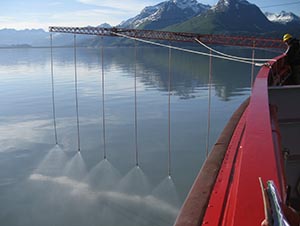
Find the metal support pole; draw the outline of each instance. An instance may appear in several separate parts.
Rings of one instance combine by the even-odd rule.
[[[50,44],[51,60],[51,75],[52,91],[52,103],[53,117],[54,133],[56,146],[58,144],[57,131],[56,120],[56,116],[55,99],[55,95],[54,82],[54,78],[53,61],[53,36],[51,32],[50,35]]]
[[[255,57],[255,41],[253,41],[252,54],[252,59],[251,74],[251,91],[253,86],[254,80],[254,68],[255,64],[254,66],[255,61],[254,63]]]
[[[171,68],[172,49],[170,48],[169,48],[169,67],[168,74],[169,72],[168,91],[168,176],[171,177],[171,94],[172,90],[171,89],[172,73]]]
[[[208,111],[207,128],[207,132],[206,149],[206,156],[207,158],[209,153],[210,135],[210,130],[211,124],[210,126],[211,120],[211,99],[212,81],[212,52],[210,49],[209,66],[209,73],[208,90]]]
[[[135,133],[135,152],[136,162],[136,166],[139,166],[139,160],[138,143],[138,128],[137,111],[137,42],[135,39],[135,52],[134,73],[135,74],[134,81],[134,101],[135,108],[134,117],[135,123],[134,121]]]
[[[76,41],[76,34],[74,34],[74,66],[75,84],[75,89],[76,107],[77,125],[77,132],[78,148],[78,152],[80,152],[80,133],[79,116],[79,111],[78,94],[78,87],[77,64],[77,53],[76,48],[77,50]]]
[[[102,83],[102,116],[103,134],[103,154],[104,159],[107,159],[106,146],[106,127],[105,122],[106,124],[105,115],[105,82],[104,65],[104,43],[103,36],[101,36],[101,65]]]

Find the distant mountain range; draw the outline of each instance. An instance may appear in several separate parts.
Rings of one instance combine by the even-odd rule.
[[[120,26],[122,27],[142,29],[161,29],[171,31],[194,32],[207,34],[260,35],[276,37],[281,37],[283,33],[289,32],[299,34],[300,18],[294,14],[282,11],[280,14],[268,13],[264,14],[256,5],[244,0],[219,0],[217,4],[213,6],[204,5],[192,0],[169,0],[156,5],[147,7],[139,14],[135,17],[121,23]],[[182,15],[179,22],[169,15],[169,10],[175,11],[176,7],[176,15]],[[179,1],[184,7],[180,6]]]
[[[167,0],[153,6],[147,6],[136,16],[120,23],[117,27],[127,28],[142,29],[165,30],[172,31],[193,32],[207,34],[255,35],[281,38],[283,34],[288,32],[298,36],[300,33],[300,17],[292,13],[283,11],[278,14],[268,12],[263,13],[258,6],[245,0],[219,0],[217,4],[213,6],[202,4],[195,0]],[[14,45],[49,46],[49,34],[42,29],[32,30],[23,30],[19,31],[12,29],[2,29],[0,32],[0,47]],[[93,37],[79,36],[78,41],[81,45],[94,46],[99,45],[99,39]],[[55,34],[54,45],[71,45],[70,36],[63,34]],[[107,44],[116,44],[115,38]],[[102,24],[101,27],[110,27],[110,24]]]
[[[210,6],[199,3],[195,0],[168,0],[170,1],[165,1],[154,6],[149,6],[143,9],[140,14],[130,19],[123,22],[119,25],[121,27],[143,29],[161,29],[174,24],[181,23],[206,11],[210,8]]]
[[[31,45],[38,45],[36,46],[42,45],[42,43],[50,36],[42,29],[28,29],[24,30],[6,29],[1,29],[0,32],[0,47],[12,46]]]
[[[42,29],[27,29],[23,30],[7,29],[0,29],[0,48],[7,47],[20,47],[24,48],[29,47],[41,47],[50,46],[50,37],[49,32],[47,32]],[[71,34],[59,34],[57,33],[53,35],[53,44],[56,46],[66,46],[73,45],[72,36]],[[83,43],[88,42],[90,38],[83,35],[79,35],[77,39],[79,43]]]
[[[165,29],[173,31],[181,31],[205,33],[240,34],[263,34],[271,32],[275,30],[275,24],[267,19],[267,18],[256,5],[252,4],[247,1],[243,0],[220,0],[217,4],[212,7],[205,12],[195,17],[180,24],[176,24]]]
[[[268,19],[269,20],[276,23],[286,24],[293,23],[300,23],[300,18],[296,15],[290,12],[281,11],[279,14],[267,12],[265,14]]]

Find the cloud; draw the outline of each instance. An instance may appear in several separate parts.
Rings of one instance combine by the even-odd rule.
[[[77,0],[71,4],[67,4],[60,0],[54,0],[53,2],[47,1],[45,3],[36,5],[34,9],[29,8],[22,10],[16,10],[11,14],[3,12],[0,18],[0,28],[14,28],[18,29],[33,28],[42,28],[47,30],[49,26],[98,26],[98,25],[106,22],[113,26],[120,24],[123,21],[135,16],[145,7],[157,3],[156,0],[145,0],[147,1],[133,0],[124,1],[116,0]]]
[[[31,21],[23,21],[9,20],[6,22],[4,22],[0,20],[0,29],[9,28],[13,28],[17,30],[30,29],[36,28],[35,29],[41,28],[45,30],[48,30],[48,25],[39,22]]]
[[[11,21],[13,18],[14,17],[8,16],[0,16],[0,23],[7,22]]]
[[[16,16],[14,17],[0,16],[0,28],[13,28],[17,29],[34,28],[42,28],[47,30],[49,26],[89,26],[97,26],[105,22],[110,24],[114,26],[120,23],[123,20],[135,15],[128,12],[121,11],[117,11],[112,9],[102,9],[98,8],[96,9],[76,10],[72,11],[52,13],[41,13],[32,15],[26,17],[26,20],[21,20]]]
[[[119,25],[122,21],[134,16],[147,4],[143,1],[131,0],[125,2],[113,0],[105,0],[101,1],[97,0],[76,0],[78,4],[74,4],[69,7],[62,7],[66,4],[59,0],[45,3],[44,8],[49,8],[49,10],[33,10],[35,11],[26,10],[18,12],[17,11],[10,15],[2,14],[0,17],[0,28],[13,28],[17,29],[34,28],[42,28],[46,31],[49,26],[97,26],[103,23],[108,23],[113,26]],[[57,8],[57,10],[53,10],[53,8]]]
[[[51,6],[60,6],[64,4],[61,2],[57,2],[59,1],[55,2],[50,2],[48,3],[50,7]]]
[[[106,22],[112,25],[116,25],[120,23],[122,20],[128,16],[128,14],[108,9],[92,9],[90,10],[80,10],[62,13],[57,13],[50,16],[49,20],[57,26],[88,26],[86,25],[96,26],[105,22]]]
[[[140,11],[142,9],[146,6],[152,4],[151,1],[130,0],[127,1],[113,0],[79,0],[77,1],[81,3],[100,7],[107,7],[116,9],[120,10],[124,10],[134,12]]]

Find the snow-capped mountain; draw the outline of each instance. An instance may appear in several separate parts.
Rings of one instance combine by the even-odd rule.
[[[112,26],[111,25],[107,23],[104,23],[99,25],[96,27],[107,28],[111,28]]]
[[[282,11],[278,14],[279,13],[274,13],[266,12],[265,14],[268,19],[273,22],[278,23],[285,24],[293,22],[300,22],[300,18],[296,15],[290,12]]]
[[[153,6],[149,6],[143,9],[140,14],[123,22],[119,25],[120,27],[131,28],[156,29],[160,29],[174,24],[180,23],[208,10],[210,7],[209,5],[205,5],[197,2],[197,0],[168,0]]]
[[[136,16],[121,23],[119,26],[127,28],[152,29],[162,29],[172,31],[193,32],[207,34],[215,34],[248,35],[260,35],[281,38],[283,33],[290,33],[299,37],[300,17],[292,13],[283,11],[279,14],[271,13],[264,14],[256,5],[244,0],[220,0],[213,6],[205,5],[200,3],[196,0],[166,0],[156,5],[146,7]],[[29,30],[0,29],[0,47],[15,46],[49,46],[49,33],[41,29]],[[72,39],[66,34],[55,34],[53,37],[53,44],[59,46],[68,45],[72,45]],[[99,38],[90,36],[78,36],[78,41],[80,45],[87,46],[100,46]],[[112,39],[105,39],[106,45],[117,45],[121,43],[118,39],[110,38]],[[102,24],[98,26],[110,28],[110,24]]]
[[[173,0],[170,2],[172,2],[178,7],[183,10],[188,9],[188,8],[191,9],[197,14],[203,10],[203,8],[208,7],[209,9],[209,6],[198,3],[197,0]]]
[[[220,12],[225,11],[229,9],[234,8],[238,10],[239,10],[240,6],[247,6],[254,5],[245,0],[219,0],[218,3],[211,8],[213,11]]]
[[[257,34],[265,34],[269,32],[277,31],[277,26],[273,23],[269,21],[260,9],[254,4],[252,4],[245,0],[219,0],[216,5],[212,6],[209,10],[180,24],[176,25],[166,28],[166,29],[174,31],[181,31],[203,33],[211,33],[228,34],[239,35],[244,34],[248,35]]]

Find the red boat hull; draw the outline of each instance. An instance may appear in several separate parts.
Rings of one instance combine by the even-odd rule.
[[[261,225],[265,218],[265,208],[259,178],[265,182],[271,179],[277,188],[281,200],[286,200],[287,193],[286,188],[287,188],[283,163],[283,156],[281,150],[280,134],[278,128],[276,114],[276,110],[269,107],[268,86],[271,82],[275,83],[282,79],[279,77],[284,75],[283,70],[286,70],[284,56],[279,56],[276,60],[261,68],[254,84],[249,104],[245,103],[239,108],[232,118],[214,147],[202,168],[183,206],[175,224],[177,226],[216,225],[227,225],[246,226]]]

